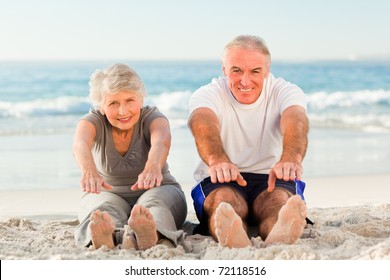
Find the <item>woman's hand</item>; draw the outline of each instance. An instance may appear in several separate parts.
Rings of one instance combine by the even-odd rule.
[[[109,190],[113,188],[112,186],[106,183],[103,179],[97,172],[98,171],[88,170],[84,170],[82,174],[82,177],[80,183],[81,189],[85,192],[94,193],[99,194],[102,190],[102,188]]]
[[[161,171],[161,167],[158,164],[150,166],[146,166],[142,173],[140,174],[139,174],[137,182],[131,187],[131,190],[140,190],[144,189],[145,190],[160,186],[163,178]]]

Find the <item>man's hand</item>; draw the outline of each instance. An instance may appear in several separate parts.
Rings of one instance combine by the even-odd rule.
[[[270,172],[268,182],[268,189],[267,187],[268,192],[272,192],[275,188],[276,179],[282,180],[286,181],[301,180],[302,175],[303,171],[302,165],[296,163],[279,161],[273,168]]]
[[[239,170],[236,165],[233,164],[229,162],[224,162],[220,163],[216,163],[209,166],[209,171],[211,182],[214,183],[220,182],[221,183],[225,183],[233,181],[237,181],[237,182],[240,186],[244,187],[248,184],[247,183],[240,173]]]

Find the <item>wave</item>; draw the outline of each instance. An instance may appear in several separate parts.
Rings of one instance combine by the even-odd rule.
[[[146,102],[146,104],[152,105],[158,107],[160,111],[161,111],[172,116],[176,116],[180,117],[184,116],[188,114],[188,105],[190,97],[192,93],[191,91],[175,91],[173,92],[164,92],[159,95],[150,96]]]
[[[29,101],[21,102],[0,102],[0,117],[5,118],[20,118],[33,116],[35,117],[39,116],[52,115],[72,115],[84,113],[88,112],[88,111],[91,106],[89,101],[87,97],[64,96],[48,99],[37,99]]]
[[[317,92],[308,94],[308,114],[312,126],[321,127],[349,128],[360,129],[372,132],[390,132],[390,91],[379,89],[377,90],[364,90],[348,92],[341,92],[341,91],[329,93],[325,92]]]
[[[313,110],[325,110],[333,108],[351,108],[379,106],[384,106],[388,109],[390,106],[390,92],[382,89],[376,90],[364,90],[348,92],[339,91],[330,93],[323,91],[319,92],[315,92],[307,95],[308,99],[309,108]]]
[[[390,91],[380,89],[376,90],[366,90],[347,92],[328,92],[320,91],[307,94],[308,100],[308,113],[311,125],[315,127],[351,128],[372,131],[390,131]],[[0,101],[0,122],[7,123],[8,128],[10,119],[42,119],[42,122],[47,122],[47,116],[63,118],[71,117],[76,119],[88,112],[91,107],[88,97],[66,96],[60,96],[60,97],[20,102],[10,102]],[[165,114],[170,120],[173,128],[186,126],[186,122],[188,117],[188,104],[192,91],[181,91],[163,92],[157,95],[151,95],[147,97],[145,101],[146,105],[157,106],[161,112]],[[0,128],[6,126],[0,124]]]

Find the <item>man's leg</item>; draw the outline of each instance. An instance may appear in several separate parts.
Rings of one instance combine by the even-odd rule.
[[[302,234],[306,223],[305,219],[306,215],[306,206],[303,200],[297,195],[293,195],[289,192],[280,188],[276,188],[271,194],[266,191],[262,192],[255,200],[253,206],[254,215],[259,224],[259,234],[266,244],[278,243],[293,244]]]
[[[223,187],[215,190],[210,193],[205,200],[204,209],[210,218],[209,221],[209,229],[212,236],[218,241],[221,246],[226,246],[232,248],[243,248],[251,245],[251,244],[246,231],[246,227],[243,221],[248,215],[248,208],[247,203],[243,197],[238,192],[231,188]]]

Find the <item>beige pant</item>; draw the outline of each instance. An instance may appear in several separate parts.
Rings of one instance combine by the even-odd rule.
[[[115,241],[116,245],[121,244],[124,231],[124,227],[127,223],[132,208],[136,203],[149,209],[153,217],[157,227],[157,231],[166,238],[170,240],[175,246],[183,242],[185,235],[184,231],[180,229],[184,223],[187,215],[187,208],[185,196],[183,192],[179,187],[171,185],[164,185],[146,191],[138,197],[132,198],[126,198],[114,193],[105,191],[99,194],[94,194],[88,193],[81,197],[79,214],[78,216],[80,223],[75,232],[76,243],[80,246],[87,246],[91,244],[91,237],[89,228],[90,218],[90,214],[97,209],[108,212],[115,222]],[[130,228],[130,235],[134,234]]]

